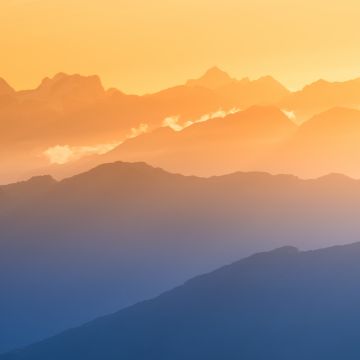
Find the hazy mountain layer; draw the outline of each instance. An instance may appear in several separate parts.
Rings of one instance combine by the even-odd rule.
[[[0,121],[2,128],[0,135],[0,184],[24,179],[31,174],[47,173],[50,163],[63,163],[74,160],[72,175],[85,169],[77,160],[88,154],[103,154],[130,138],[155,130],[163,126],[170,126],[178,130],[195,123],[212,119],[218,114],[226,115],[255,106],[273,106],[286,114],[293,122],[300,124],[316,115],[334,108],[345,107],[358,109],[360,105],[360,79],[334,83],[319,81],[309,85],[300,91],[291,92],[274,79],[268,76],[253,80],[245,79],[236,80],[218,68],[212,68],[201,77],[159,92],[142,96],[124,94],[116,89],[104,89],[98,76],[69,75],[60,73],[53,77],[44,79],[36,89],[15,91],[3,80],[0,81]],[[195,149],[170,148],[166,158],[160,143],[155,151],[161,154],[142,154],[143,144],[136,152],[118,151],[122,155],[114,160],[133,161],[145,161],[172,171],[179,171],[185,174],[212,175],[235,171],[258,170],[276,172],[290,172],[302,177],[320,176],[330,172],[344,171],[349,176],[360,176],[352,164],[357,161],[356,152],[351,144],[345,152],[341,149],[346,147],[341,138],[334,140],[339,160],[327,166],[315,166],[305,170],[303,164],[308,155],[306,147],[297,149],[294,153],[286,148],[279,150],[281,154],[288,153],[295,157],[285,161],[274,149],[263,148],[262,143],[257,147],[255,142],[250,149],[239,145],[244,139],[236,128],[232,137],[220,130],[215,146],[222,150],[216,155],[203,142],[213,142],[205,130]],[[328,143],[322,142],[321,131],[326,134],[330,127],[326,127],[308,139],[325,150],[318,162],[326,163]],[[344,114],[339,113],[336,118],[337,124],[342,124]],[[193,161],[186,165],[183,159],[190,157]],[[215,158],[211,164],[203,164],[211,158]],[[353,140],[358,142],[356,127]],[[263,122],[266,118],[265,114],[258,121]],[[239,146],[233,144],[235,136]]]
[[[288,173],[304,178],[320,177],[333,172],[340,173],[356,178],[360,178],[359,158],[360,150],[360,111],[354,109],[334,108],[319,114],[299,126],[295,125],[284,113],[275,107],[265,106],[255,106],[242,111],[195,124],[177,132],[163,128],[127,141],[108,153],[101,156],[91,156],[67,165],[48,168],[47,171],[58,177],[68,176],[88,169],[101,163],[121,160],[128,161],[145,161],[154,166],[158,166],[170,171],[190,175],[209,176],[239,171],[266,171],[272,173]]]

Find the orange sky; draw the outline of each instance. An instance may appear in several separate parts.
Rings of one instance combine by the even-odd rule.
[[[188,78],[198,76],[211,66],[218,65],[235,77],[240,78],[246,76],[253,78],[270,73],[292,89],[320,77],[332,80],[341,80],[360,76],[360,48],[358,39],[360,32],[360,2],[356,0],[248,0],[73,0],[0,0],[0,75],[18,89],[36,86],[43,77],[51,76],[60,71],[71,73],[99,74],[107,87],[114,86],[127,92],[142,93],[157,90],[183,82]]]

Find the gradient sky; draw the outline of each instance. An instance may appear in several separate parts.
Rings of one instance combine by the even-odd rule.
[[[359,44],[360,24],[360,2],[356,0],[333,1],[329,0],[221,0],[18,0],[0,0],[0,75],[16,88],[21,89],[37,86],[43,77],[51,76],[60,71],[85,74],[99,74],[107,88],[113,86],[127,92],[143,93],[161,89],[198,76],[211,66],[218,65],[235,77],[240,78],[246,76],[254,78],[264,75],[272,75],[294,90],[307,82],[320,78],[332,80],[342,80],[360,76],[360,50]]]

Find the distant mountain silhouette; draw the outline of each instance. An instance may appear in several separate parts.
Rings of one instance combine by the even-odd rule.
[[[246,78],[238,81],[229,83],[218,89],[217,92],[222,98],[227,99],[228,103],[243,109],[253,105],[276,105],[285,97],[290,93],[284,86],[270,76],[266,76],[252,81]]]
[[[131,129],[136,128],[141,124],[145,124],[150,130],[161,126],[165,118],[169,116],[178,116],[180,122],[198,118],[204,114],[214,112],[226,106],[219,96],[208,88],[179,86],[153,94],[142,96],[128,95],[114,89],[106,91],[97,76],[91,76],[69,75],[61,73],[50,79],[46,77],[38,88],[31,90],[18,91],[6,96],[0,96],[0,122],[4,125],[0,135],[0,160],[2,164],[1,183],[15,181],[23,179],[26,172],[47,166],[49,160],[42,154],[45,150],[56,145],[87,146],[120,142],[131,134]]]
[[[112,315],[106,316],[21,350],[0,357],[1,360],[59,360],[86,359],[91,360],[134,359],[138,360],[157,359],[191,360],[204,359],[252,359],[257,360],[270,359],[287,360],[320,359],[337,360],[342,358],[357,360],[360,355],[358,332],[360,292],[359,280],[360,264],[360,243],[329,248],[314,251],[302,252],[293,247],[284,247],[273,251],[257,254],[205,275],[199,276],[156,298],[122,310]]]
[[[3,81],[0,81],[0,122],[4,125],[0,135],[0,183],[19,181],[29,176],[48,173],[49,159],[43,152],[58,145],[80,148],[89,148],[104,144],[118,144],[133,136],[138,134],[137,130],[142,124],[148,133],[162,127],[168,118],[175,119],[180,128],[198,120],[211,117],[220,110],[227,112],[247,109],[254,106],[269,106],[276,107],[298,124],[302,123],[321,113],[333,108],[358,108],[360,104],[359,92],[360,86],[360,79],[333,83],[321,80],[307,86],[296,92],[291,92],[269,75],[255,80],[244,79],[236,80],[215,66],[198,79],[189,80],[185,85],[177,86],[144,96],[128,95],[116,89],[105,90],[98,76],[71,75],[60,73],[51,78],[45,78],[37,88],[30,90],[15,91]],[[165,160],[147,155],[140,158],[140,152],[114,160],[145,161],[177,171],[184,171],[184,174],[212,175],[239,170],[261,170],[273,172],[291,172],[300,176],[312,175],[313,171],[304,171],[302,166],[295,165],[301,160],[295,159],[292,166],[288,159],[282,160],[278,159],[278,153],[264,149],[260,143],[260,149],[253,148],[248,155],[237,147],[235,150],[241,153],[237,164],[230,156],[229,164],[223,159],[215,159],[211,168],[206,164],[200,166],[202,155],[196,160],[197,155],[188,150],[182,155],[174,154],[175,158],[193,156],[193,164],[178,165],[184,161],[176,160],[173,167],[167,165],[172,154]],[[314,174],[318,176],[330,172],[339,172],[343,166],[336,164],[332,167],[323,167],[325,172]],[[70,164],[75,171],[68,173],[73,174],[85,169],[80,161],[78,169],[76,164]],[[340,153],[339,157],[344,164],[354,162]],[[351,167],[348,176],[360,176],[358,172]],[[227,154],[229,148],[221,149],[220,153]],[[288,150],[279,150],[281,156]],[[353,159],[357,155],[348,153]],[[84,161],[93,165],[89,159]],[[319,139],[313,138],[314,143]]]
[[[43,97],[51,101],[61,101],[63,105],[67,106],[66,102],[69,101],[72,106],[80,106],[97,100],[102,97],[104,97],[105,91],[98,76],[90,76],[86,77],[78,75],[67,75],[63,73],[59,73],[52,79],[47,78],[43,80],[41,84],[36,91],[39,97]]]
[[[0,297],[0,352],[36,341],[143,299],[152,297],[194,275],[205,272],[254,252],[273,248],[287,244],[309,248],[356,241],[360,230],[358,218],[360,213],[360,182],[340,175],[331,175],[315,180],[302,180],[290,175],[273,176],[265,173],[238,173],[221,177],[203,178],[171,174],[142,163],[120,163],[102,165],[85,173],[57,182],[47,177],[34,179],[29,182],[0,188],[0,283],[7,287]]]
[[[318,114],[297,127],[283,112],[274,107],[255,106],[241,112],[195,124],[179,132],[175,132],[168,129],[160,129],[127,141],[105,155],[84,158],[80,162],[59,167],[47,168],[47,172],[59,177],[71,175],[88,169],[100,163],[120,160],[127,161],[145,161],[154,166],[159,166],[170,171],[203,176],[219,175],[237,171],[265,171],[273,173],[289,173],[304,178],[320,177],[329,173],[342,173],[355,178],[360,178],[360,170],[358,166],[360,159],[360,110],[337,107]]]
[[[281,101],[279,106],[295,112],[298,119],[300,121],[308,120],[313,115],[327,110],[334,107],[352,107],[359,108],[360,104],[360,78],[342,82],[331,82],[324,80],[319,80],[311,84],[306,86],[301,90],[290,94]]]
[[[260,107],[256,106],[238,113],[196,124],[178,133],[170,132],[162,132],[163,136],[159,142],[149,141],[150,135],[145,135],[148,139],[143,143],[142,137],[127,141],[111,152],[101,157],[102,162],[114,161],[120,159],[127,161],[144,160],[154,165],[167,168],[172,171],[188,174],[199,174],[224,173],[238,170],[250,170],[253,164],[278,142],[288,137],[296,130],[296,126],[278,109],[270,107]],[[158,132],[154,131],[154,137],[159,137]]]
[[[273,78],[269,76],[262,77],[256,80],[250,80],[246,78],[240,80],[232,79],[228,74],[216,67],[213,67],[206,72],[203,76],[198,79],[189,80],[186,84],[188,86],[204,87],[213,90],[222,100],[223,107],[236,107],[243,109],[253,105],[274,105],[281,101],[285,97],[290,94],[289,90]]]
[[[206,72],[203,76],[198,79],[196,79],[188,80],[186,84],[188,86],[199,86],[215,90],[219,88],[235,81],[237,80],[232,79],[228,74],[217,67],[213,67],[206,71]]]
[[[105,155],[85,158],[81,162],[47,170],[58,176],[70,175],[79,170],[86,170],[98,164],[120,160],[125,161],[144,161],[153,165],[162,167],[170,171],[186,174],[209,175],[233,172],[239,169],[244,170],[262,170],[261,164],[267,161],[269,153],[285,140],[289,139],[297,129],[294,123],[290,120],[277,108],[268,106],[254,106],[243,111],[228,115],[224,118],[219,117],[203,122],[197,123],[179,132],[175,132],[167,128],[156,129],[152,132],[127,141]]]
[[[317,177],[330,172],[334,172],[346,174],[356,178],[360,177],[359,163],[360,159],[360,111],[356,110],[337,107],[319,114],[301,125],[293,137],[275,157],[279,165],[274,171],[284,171],[304,177]]]

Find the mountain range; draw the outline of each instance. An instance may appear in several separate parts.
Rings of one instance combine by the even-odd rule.
[[[332,82],[324,80],[319,80],[306,86],[301,90],[291,93],[280,101],[280,106],[295,112],[300,121],[307,119],[315,114],[328,110],[334,107],[345,107],[359,109],[359,102],[360,98],[359,94],[360,82],[360,78],[350,80],[341,82]]]
[[[341,108],[334,108],[316,115],[300,125],[296,125],[284,112],[273,106],[252,106],[246,110],[196,123],[179,131],[166,128],[160,128],[126,141],[105,154],[88,156],[77,161],[58,166],[47,167],[34,173],[41,172],[49,173],[58,178],[66,177],[91,168],[102,163],[118,161],[144,161],[154,166],[161,167],[169,171],[189,175],[208,176],[224,174],[239,171],[266,171],[274,174],[285,173],[293,174],[302,178],[316,178],[331,173],[341,173],[356,178],[360,177],[359,163],[360,146],[360,110]]]
[[[300,251],[293,247],[284,247],[268,252],[259,253],[207,274],[194,278],[182,285],[157,297],[88,323],[23,349],[1,356],[1,360],[63,360],[82,359],[97,360],[127,359],[131,360],[164,359],[184,360],[201,359],[246,359],[261,360],[266,358],[283,360],[324,359],[340,359],[357,360],[360,355],[358,331],[360,291],[358,275],[360,268],[360,243],[334,247],[313,251]]]
[[[210,146],[199,143],[194,151],[184,151],[179,145],[183,140],[176,140],[176,149],[171,149],[172,144],[166,146],[174,155],[174,162],[170,152],[165,160],[162,147],[167,138],[174,138],[169,132],[154,149],[155,154],[142,156],[142,150],[147,147],[147,137],[140,137],[145,141],[132,154],[128,154],[128,140],[144,133],[161,138],[158,133],[165,125],[180,130],[190,128],[216,118],[225,120],[224,129],[229,115],[233,120],[235,113],[256,107],[278,109],[297,125],[311,122],[320,115],[331,117],[330,122],[335,121],[341,132],[348,131],[353,134],[350,140],[356,143],[358,130],[354,121],[352,129],[343,124],[346,112],[358,109],[360,104],[360,83],[359,79],[334,83],[322,80],[309,85],[299,91],[291,92],[273,78],[266,76],[255,80],[243,79],[237,80],[215,67],[210,69],[201,77],[159,92],[142,96],[125,94],[117,89],[105,89],[97,76],[68,75],[63,73],[44,79],[36,89],[16,91],[3,80],[0,81],[0,121],[3,130],[0,134],[0,159],[2,166],[0,172],[0,183],[8,183],[24,179],[31,174],[38,175],[49,172],[70,175],[84,171],[81,157],[91,154],[101,154],[119,146],[117,160],[128,161],[143,161],[175,171],[200,175],[219,175],[225,172],[256,170],[293,173],[302,177],[320,176],[330,172],[342,171],[348,175],[358,177],[357,167],[352,166],[357,162],[356,153],[349,150],[342,138],[332,140],[338,150],[338,160],[333,167],[320,166],[318,171],[304,171],[302,164],[308,155],[306,147],[289,146],[294,150],[288,150],[287,145],[274,153],[274,149],[263,148],[263,142],[256,148],[256,142],[249,148],[235,145],[234,154],[241,153],[229,157],[230,145],[226,149],[225,143],[234,143],[234,138],[238,137],[240,143],[244,138],[237,127],[231,130],[232,136],[227,140],[230,131],[220,131],[216,145],[223,147],[212,164],[203,164],[204,153],[209,152],[213,158]],[[49,170],[49,161],[58,162],[48,157],[49,150],[65,150],[65,162],[72,160],[74,172],[58,168]],[[322,144],[322,137],[328,136],[329,126],[314,133],[309,141],[324,149],[321,158],[319,150],[315,157],[320,164],[324,164],[329,156],[326,142]],[[99,164],[98,160],[91,159],[87,168]],[[262,112],[258,122],[264,122],[268,115]],[[287,153],[292,154],[294,159],[285,159],[281,156]],[[208,128],[204,125],[191,131],[197,132]],[[188,132],[178,137],[184,139],[188,137]],[[194,162],[182,164],[190,157]],[[204,134],[200,139],[210,142]],[[286,142],[292,142],[291,135]],[[76,156],[71,157],[74,151]]]
[[[235,173],[230,175],[206,178],[174,174],[140,163],[117,162],[102,165],[84,173],[59,181],[47,176],[35,178],[29,181],[0,187],[0,282],[5,290],[0,298],[0,352],[26,345],[134,303],[153,296],[197,274],[205,272],[255,252],[290,244],[306,249],[356,241],[359,233],[360,193],[360,182],[341,175],[331,175],[314,180],[304,180],[288,175],[275,176],[264,173]]]
[[[297,130],[297,126],[282,112],[275,107],[267,106],[254,106],[246,110],[196,123],[179,131],[175,131],[167,127],[163,127],[126,141],[104,155],[87,156],[78,161],[60,166],[54,166],[45,170],[58,178],[71,175],[77,172],[86,170],[102,163],[112,162],[120,160],[125,161],[144,161],[152,165],[183,174],[192,175],[208,176],[233,172],[239,169],[243,171],[266,170],[271,167],[265,165],[269,157],[280,145],[287,141]]]

